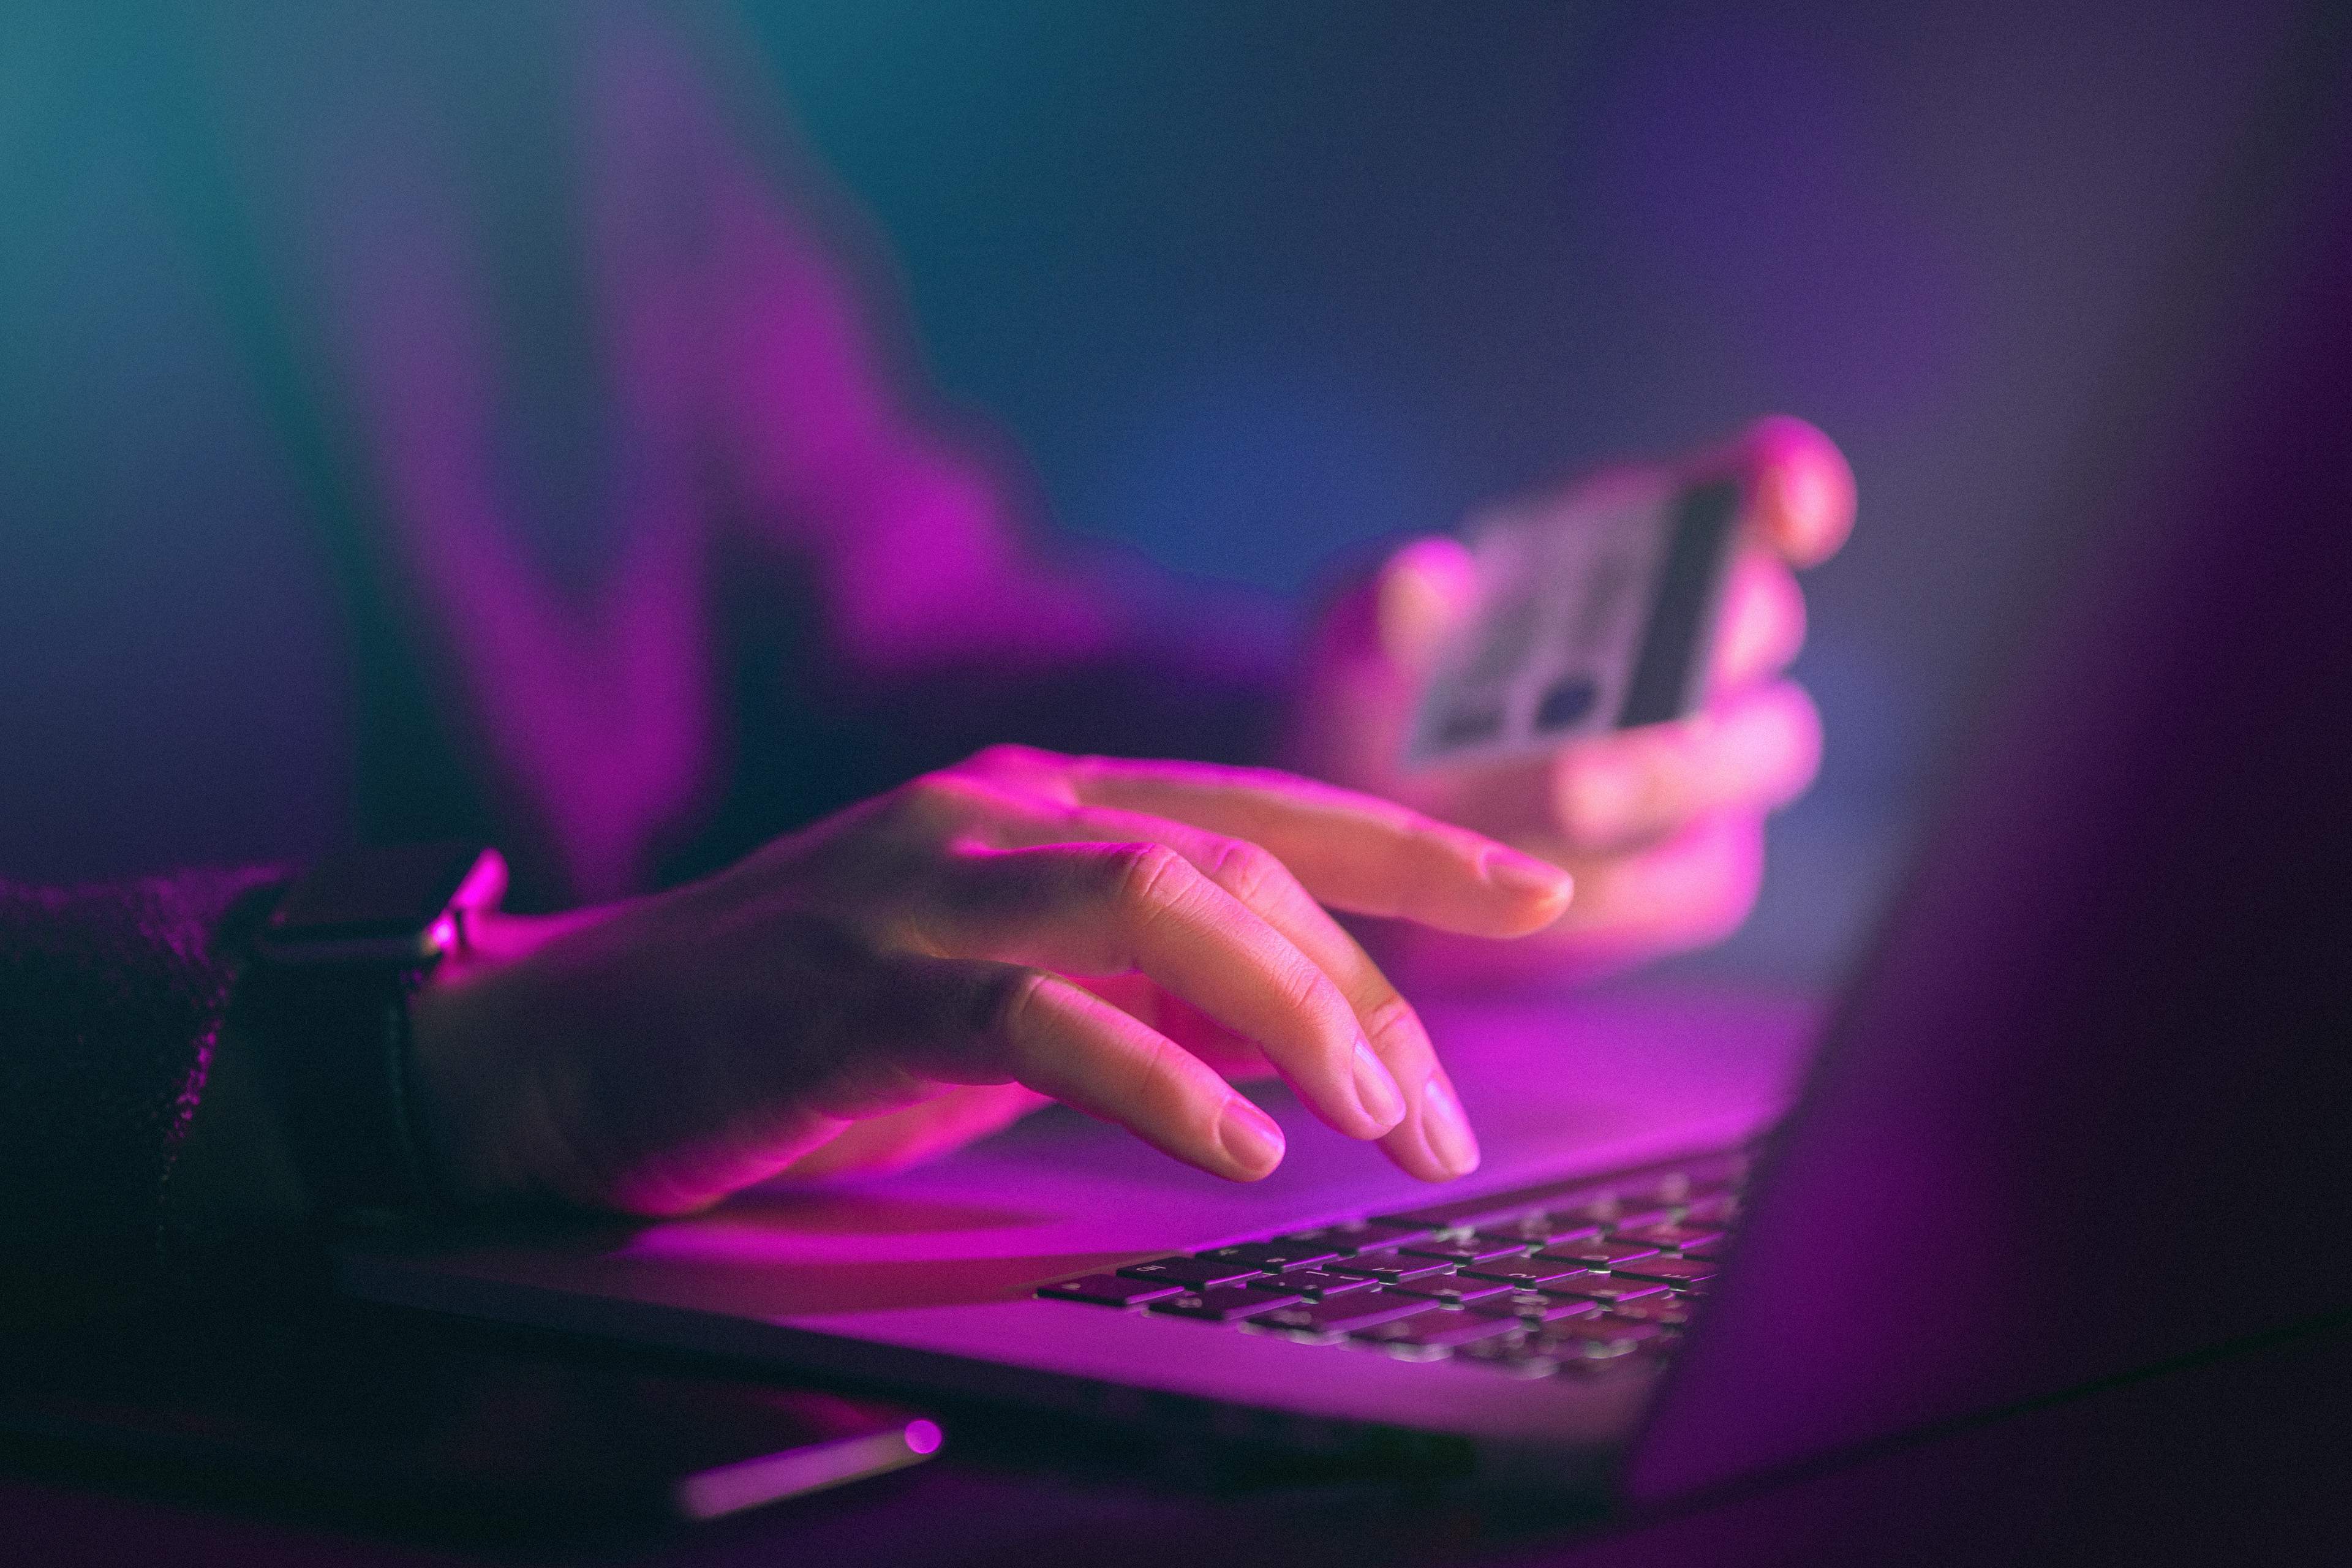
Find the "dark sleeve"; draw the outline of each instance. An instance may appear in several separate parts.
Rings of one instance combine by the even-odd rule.
[[[721,636],[736,661],[726,786],[686,842],[666,847],[659,871],[665,882],[709,874],[776,836],[1003,742],[1071,752],[1261,764],[1272,759],[1296,657],[1278,621],[1250,605],[1226,616],[1217,597],[1195,589],[1191,616],[1132,616],[1090,647],[998,647],[968,657],[944,656],[907,669],[878,670],[828,639],[829,619],[807,582],[774,558],[742,552],[727,556],[719,599]]]
[[[199,872],[131,883],[62,890],[0,885],[0,1257],[124,1264],[152,1254],[159,1239],[164,1190],[205,1082],[242,942],[268,908],[281,880],[274,872]]]

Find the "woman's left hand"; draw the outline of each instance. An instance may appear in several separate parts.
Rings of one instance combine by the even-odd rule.
[[[1806,612],[1794,571],[1832,555],[1850,532],[1855,510],[1853,474],[1839,450],[1816,428],[1790,417],[1764,419],[1726,447],[1666,466],[1677,480],[1733,477],[1744,490],[1746,531],[1715,644],[1705,708],[1681,721],[1580,739],[1534,759],[1408,772],[1402,762],[1407,731],[1437,650],[1471,608],[1475,586],[1467,551],[1448,537],[1413,541],[1336,605],[1319,627],[1286,763],[1495,837],[1574,873],[1577,898],[1549,930],[1507,945],[1402,927],[1381,933],[1381,956],[1403,976],[1441,983],[1596,973],[1719,939],[1734,930],[1752,907],[1761,876],[1763,819],[1807,788],[1818,766],[1821,721],[1809,696],[1783,674],[1803,643]],[[1622,481],[1623,469],[1585,482]]]

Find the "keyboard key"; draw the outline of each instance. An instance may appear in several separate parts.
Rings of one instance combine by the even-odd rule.
[[[1443,1302],[1461,1302],[1508,1292],[1512,1287],[1504,1282],[1483,1279],[1458,1274],[1442,1274],[1416,1279],[1389,1286],[1391,1290]]]
[[[1712,1278],[1717,1267],[1710,1262],[1686,1258],[1658,1258],[1612,1267],[1612,1275],[1681,1286],[1703,1282]]]
[[[1532,1211],[1519,1215],[1496,1217],[1477,1226],[1473,1233],[1479,1238],[1524,1247],[1538,1245],[1548,1237],[1552,1216],[1546,1211]]]
[[[1534,1287],[1541,1292],[1610,1302],[1659,1294],[1666,1289],[1663,1283],[1629,1278],[1620,1275],[1592,1271],[1584,1274],[1566,1276]]]
[[[1627,1187],[1617,1194],[1613,1203],[1621,1225],[1629,1226],[1661,1222],[1634,1216],[1656,1214],[1667,1219],[1678,1215],[1687,1215],[1694,1205],[1716,1202],[1731,1194],[1731,1184],[1721,1174],[1695,1179],[1685,1173],[1674,1173],[1662,1178],[1657,1184]]]
[[[1580,1212],[1538,1211],[1484,1223],[1473,1232],[1474,1238],[1528,1249],[1555,1242],[1580,1239],[1599,1234],[1604,1228],[1598,1218]]]
[[[1516,1286],[1530,1286],[1582,1270],[1583,1265],[1558,1262],[1547,1262],[1528,1258],[1507,1258],[1464,1267],[1460,1271],[1465,1276],[1504,1282]]]
[[[1517,1377],[1536,1378],[1550,1375],[1561,1365],[1557,1346],[1521,1332],[1488,1337],[1460,1346],[1454,1352],[1455,1359],[1486,1366]]]
[[[1339,1256],[1336,1249],[1307,1243],[1276,1241],[1244,1243],[1212,1249],[1195,1255],[1201,1261],[1240,1265],[1272,1273],[1328,1261]]]
[[[1666,1346],[1634,1346],[1619,1352],[1580,1359],[1570,1357],[1560,1362],[1556,1374],[1581,1381],[1597,1381],[1631,1375],[1659,1367],[1666,1359]]]
[[[1435,1230],[1472,1225],[1494,1216],[1511,1215],[1544,1208],[1550,1200],[1565,1202],[1573,1194],[1592,1192],[1595,1184],[1588,1180],[1552,1182],[1478,1197],[1465,1198],[1395,1214],[1371,1216],[1374,1224],[1418,1226]]]
[[[1415,1209],[1371,1216],[1374,1223],[1422,1226],[1433,1230],[1475,1226],[1538,1211],[1571,1215],[1591,1210],[1591,1218],[1616,1217],[1622,1223],[1653,1223],[1648,1219],[1627,1219],[1627,1215],[1652,1215],[1660,1220],[1671,1217],[1669,1210],[1685,1195],[1712,1191],[1717,1184],[1730,1180],[1740,1167],[1739,1158],[1729,1153],[1694,1158],[1685,1167],[1551,1181],[1502,1192],[1452,1200]]]
[[[1621,1353],[1636,1346],[1658,1341],[1669,1331],[1660,1325],[1626,1318],[1612,1312],[1591,1318],[1572,1320],[1555,1325],[1547,1325],[1538,1331],[1544,1342],[1574,1349],[1586,1355]]]
[[[1728,1237],[1722,1240],[1685,1248],[1684,1257],[1710,1263],[1719,1263],[1728,1244]]]
[[[1431,1350],[1451,1347],[1513,1331],[1517,1326],[1516,1320],[1497,1319],[1440,1308],[1350,1331],[1350,1339],[1389,1347]]]
[[[1429,1310],[1431,1303],[1424,1298],[1402,1296],[1381,1288],[1368,1292],[1356,1292],[1320,1301],[1259,1310],[1243,1321],[1244,1327],[1316,1337],[1340,1335],[1356,1328]]]
[[[1659,1249],[1628,1242],[1594,1239],[1584,1241],[1574,1241],[1546,1248],[1533,1256],[1538,1262],[1559,1262],[1573,1267],[1611,1268],[1621,1263],[1654,1256]]]
[[[1540,1216],[1540,1224],[1514,1226],[1500,1234],[1528,1235],[1537,1246],[1555,1246],[1597,1237],[1606,1227],[1596,1217],[1577,1214],[1555,1214]],[[1475,1234],[1485,1236],[1490,1232],[1482,1230]]]
[[[1680,1327],[1688,1323],[1691,1301],[1673,1292],[1633,1299],[1621,1299],[1612,1304],[1610,1310],[1622,1318],[1669,1327]]]
[[[1384,1255],[1370,1258],[1360,1258],[1344,1262],[1335,1262],[1327,1266],[1328,1272],[1359,1277],[1392,1284],[1446,1271],[1449,1266],[1433,1259]]]
[[[1171,1284],[1128,1279],[1107,1274],[1097,1274],[1041,1287],[1035,1293],[1038,1297],[1125,1308],[1176,1294],[1181,1288]]]
[[[1334,1254],[1345,1257],[1384,1251],[1431,1234],[1433,1227],[1426,1226],[1364,1220],[1339,1223],[1290,1233],[1274,1238],[1277,1243],[1328,1247]]]
[[[1525,1254],[1525,1244],[1499,1244],[1473,1237],[1458,1241],[1444,1240],[1419,1241],[1398,1249],[1401,1256],[1436,1259],[1445,1263],[1464,1265]]]
[[[1148,1308],[1150,1311],[1221,1322],[1232,1321],[1305,1300],[1296,1293],[1270,1293],[1266,1290],[1230,1285],[1212,1288],[1196,1292],[1183,1292],[1151,1302]]]
[[[1367,1278],[1339,1274],[1314,1268],[1302,1268],[1288,1270],[1279,1275],[1260,1278],[1247,1282],[1245,1289],[1295,1293],[1318,1300],[1349,1291],[1372,1289],[1376,1281]]]
[[[1687,1171],[1669,1173],[1662,1177],[1648,1194],[1662,1202],[1686,1205],[1710,1194],[1728,1190],[1729,1182],[1721,1175],[1699,1177]]]
[[[1719,1227],[1698,1226],[1683,1224],[1664,1223],[1633,1228],[1622,1228],[1612,1231],[1607,1239],[1613,1243],[1629,1244],[1658,1250],[1671,1250],[1706,1245],[1722,1239],[1723,1233]]]
[[[1486,1298],[1465,1303],[1464,1310],[1490,1316],[1510,1316],[1531,1324],[1598,1314],[1602,1309],[1599,1302],[1587,1299],[1549,1296],[1539,1291],[1523,1290],[1498,1297]]]
[[[1213,1262],[1178,1256],[1119,1268],[1116,1273],[1124,1278],[1171,1285],[1189,1290],[1200,1290],[1239,1282],[1264,1272],[1254,1266]]]

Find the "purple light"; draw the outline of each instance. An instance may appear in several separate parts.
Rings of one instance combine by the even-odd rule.
[[[943,1439],[941,1429],[936,1423],[927,1419],[918,1419],[908,1423],[904,1431],[904,1439],[909,1451],[918,1456],[929,1456],[938,1450]]]

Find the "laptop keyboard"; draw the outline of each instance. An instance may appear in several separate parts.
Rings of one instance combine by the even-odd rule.
[[[1412,1361],[1455,1359],[1516,1376],[1588,1375],[1654,1363],[1667,1353],[1706,1296],[1738,1205],[1745,1156],[1723,1154],[1609,1175],[1544,1184],[1151,1260],[1047,1285],[1035,1293],[1047,1300],[1189,1319],[1314,1344],[1349,1344]]]

